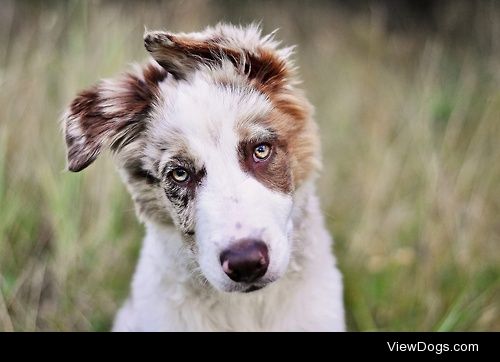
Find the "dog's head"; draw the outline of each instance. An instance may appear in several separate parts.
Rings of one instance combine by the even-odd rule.
[[[153,58],[145,67],[114,80],[105,80],[78,95],[72,102],[63,119],[68,153],[68,166],[70,171],[80,171],[93,162],[103,148],[108,147],[114,152],[121,173],[133,197],[140,218],[146,222],[177,225],[185,240],[184,245],[204,276],[215,288],[225,291],[249,291],[258,289],[282,276],[287,269],[293,245],[293,223],[294,197],[298,188],[314,175],[317,168],[317,141],[315,125],[311,118],[311,107],[300,91],[295,88],[294,70],[290,60],[291,48],[279,49],[272,35],[262,37],[258,28],[253,25],[245,28],[219,25],[200,33],[174,34],[163,32],[147,32],[144,39],[145,45]]]

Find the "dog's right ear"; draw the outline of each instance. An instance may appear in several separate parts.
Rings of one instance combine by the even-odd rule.
[[[154,59],[165,69],[177,79],[185,79],[186,75],[196,69],[200,63],[204,63],[214,58],[215,55],[223,51],[221,47],[213,40],[193,37],[188,34],[176,34],[160,31],[149,31],[144,34],[144,46]]]
[[[117,79],[102,81],[96,85],[80,93],[71,103],[64,115],[62,120],[67,149],[68,170],[77,172],[87,167],[97,158],[103,147],[110,147],[112,151],[117,151],[122,147],[137,138],[145,128],[145,119],[158,92],[158,85],[167,75],[166,71],[155,63],[151,62],[142,69],[139,74],[127,73]]]

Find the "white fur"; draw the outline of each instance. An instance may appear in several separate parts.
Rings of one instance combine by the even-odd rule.
[[[132,286],[131,296],[116,317],[114,331],[140,330],[161,331],[341,331],[345,328],[342,295],[342,282],[331,251],[331,239],[325,228],[312,181],[304,183],[292,196],[269,189],[242,170],[237,159],[238,127],[244,127],[257,137],[267,131],[250,121],[258,117],[265,117],[272,106],[263,94],[237,88],[229,89],[214,85],[203,71],[199,71],[187,82],[176,83],[168,77],[161,86],[163,100],[156,105],[152,116],[147,139],[153,140],[145,149],[152,159],[161,158],[160,167],[171,157],[168,152],[158,155],[157,145],[164,139],[181,139],[186,142],[191,155],[206,168],[206,178],[196,191],[195,209],[196,253],[187,247],[179,231],[173,226],[160,225],[151,221],[145,220],[147,232]],[[245,294],[233,292],[242,290],[242,286],[234,282],[224,273],[219,260],[220,253],[233,243],[243,238],[261,238],[269,248],[270,265],[263,279],[271,283],[261,290]],[[193,257],[200,269],[193,271]]]
[[[114,331],[345,331],[345,326],[342,293],[342,281],[330,249],[331,240],[323,224],[317,198],[310,195],[314,191],[311,185],[305,185],[299,196],[304,201],[303,210],[293,210],[301,214],[304,210],[307,215],[296,229],[295,241],[300,241],[305,245],[298,251],[298,259],[289,265],[288,270],[282,278],[262,290],[246,294],[232,293],[222,293],[210,288],[202,288],[193,278],[183,256],[182,238],[174,227],[166,227],[148,223],[146,236],[133,282],[131,296],[117,316],[114,327]]]
[[[156,118],[161,126],[152,128],[166,139],[165,135],[173,130],[188,143],[190,153],[203,162],[207,172],[207,180],[198,188],[196,200],[196,232],[199,257],[198,261],[204,276],[215,286],[227,291],[241,289],[241,285],[235,283],[223,272],[219,262],[219,256],[231,243],[244,238],[262,239],[270,250],[270,266],[265,279],[275,280],[283,274],[287,267],[290,251],[291,217],[292,197],[270,190],[242,170],[237,159],[238,138],[235,129],[239,120],[253,119],[267,114],[271,107],[265,97],[257,92],[249,93],[239,89],[227,90],[210,84],[202,72],[198,72],[190,82],[181,84],[170,101],[160,107],[159,113]],[[253,135],[267,132],[249,122],[249,129]],[[170,155],[164,153],[163,158],[168,159]]]

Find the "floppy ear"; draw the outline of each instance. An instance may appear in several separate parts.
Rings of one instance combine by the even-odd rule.
[[[117,151],[122,147],[135,139],[145,127],[145,120],[158,89],[158,83],[166,77],[166,71],[154,63],[149,63],[138,74],[128,73],[114,80],[104,80],[92,87],[82,92],[74,99],[65,113],[62,119],[67,149],[68,170],[76,172],[82,170],[92,163],[97,157],[103,147],[110,147],[113,151]]]
[[[144,43],[146,48],[157,62],[177,79],[185,79],[189,73],[196,69],[201,65],[220,65],[222,61],[229,60],[243,74],[247,76],[250,80],[254,80],[269,86],[282,85],[293,70],[289,57],[292,52],[293,47],[282,49],[277,49],[278,43],[273,40],[273,34],[261,37],[259,28],[253,25],[245,28],[231,27],[219,24],[216,28],[208,28],[202,33],[176,34],[160,31],[145,32]]]

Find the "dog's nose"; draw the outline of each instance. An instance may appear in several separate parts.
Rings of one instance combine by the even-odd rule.
[[[268,249],[265,243],[260,240],[250,239],[244,239],[237,242],[220,254],[220,261],[224,271],[233,281],[250,283],[255,281],[266,273],[269,263]]]

